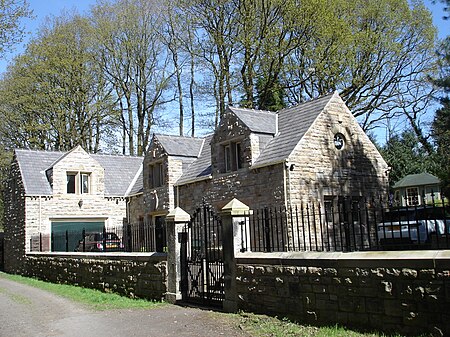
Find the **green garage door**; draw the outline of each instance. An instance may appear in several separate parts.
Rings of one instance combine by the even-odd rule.
[[[87,232],[102,232],[104,225],[104,221],[60,221],[51,223],[52,231],[52,251],[64,251],[73,252],[77,246],[79,241],[83,239],[82,234],[84,229],[86,233]],[[67,236],[65,235],[67,230]]]

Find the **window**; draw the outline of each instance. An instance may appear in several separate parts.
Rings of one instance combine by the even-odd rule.
[[[88,173],[74,172],[69,172],[71,173],[67,173],[67,185],[66,190],[68,194],[89,194],[90,192],[90,174]]]
[[[70,173],[68,173],[67,176],[67,193],[70,194],[75,194],[76,192],[76,174]]]
[[[235,171],[243,167],[242,164],[242,152],[241,143],[239,142],[232,142],[223,146],[224,154],[224,164],[225,172]]]
[[[149,187],[152,188],[159,187],[163,185],[164,183],[164,179],[163,164],[161,163],[157,163],[155,164],[149,165]]]
[[[410,206],[419,205],[419,197],[418,188],[414,187],[412,188],[407,188],[406,190],[407,206]]]
[[[224,148],[225,158],[225,171],[227,172],[231,171],[231,152],[230,145],[226,145]]]

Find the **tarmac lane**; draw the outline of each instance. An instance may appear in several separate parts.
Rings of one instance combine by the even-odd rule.
[[[168,305],[153,309],[142,309],[94,311],[82,305],[43,290],[2,278],[0,273],[0,337],[48,337],[52,336],[65,337],[142,336],[155,337],[172,336],[181,337],[202,336],[206,337],[219,336],[249,336],[233,324],[221,318],[217,315],[213,315],[207,310]]]

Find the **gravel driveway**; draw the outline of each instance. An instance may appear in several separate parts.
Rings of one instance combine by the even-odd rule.
[[[5,279],[0,277],[0,337],[12,337],[21,336],[32,337],[55,336],[73,337],[134,336],[175,336],[179,337],[200,336],[210,337],[215,336],[248,336],[231,320],[226,316],[195,308],[188,308],[170,305],[148,310],[139,309],[125,310],[93,311],[79,304],[40,289]]]

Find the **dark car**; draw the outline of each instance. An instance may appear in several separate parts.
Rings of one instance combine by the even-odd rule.
[[[81,252],[90,252],[123,251],[123,245],[120,239],[116,234],[112,232],[107,232],[105,233],[101,232],[96,233],[87,233],[84,240],[80,240],[75,250]]]

